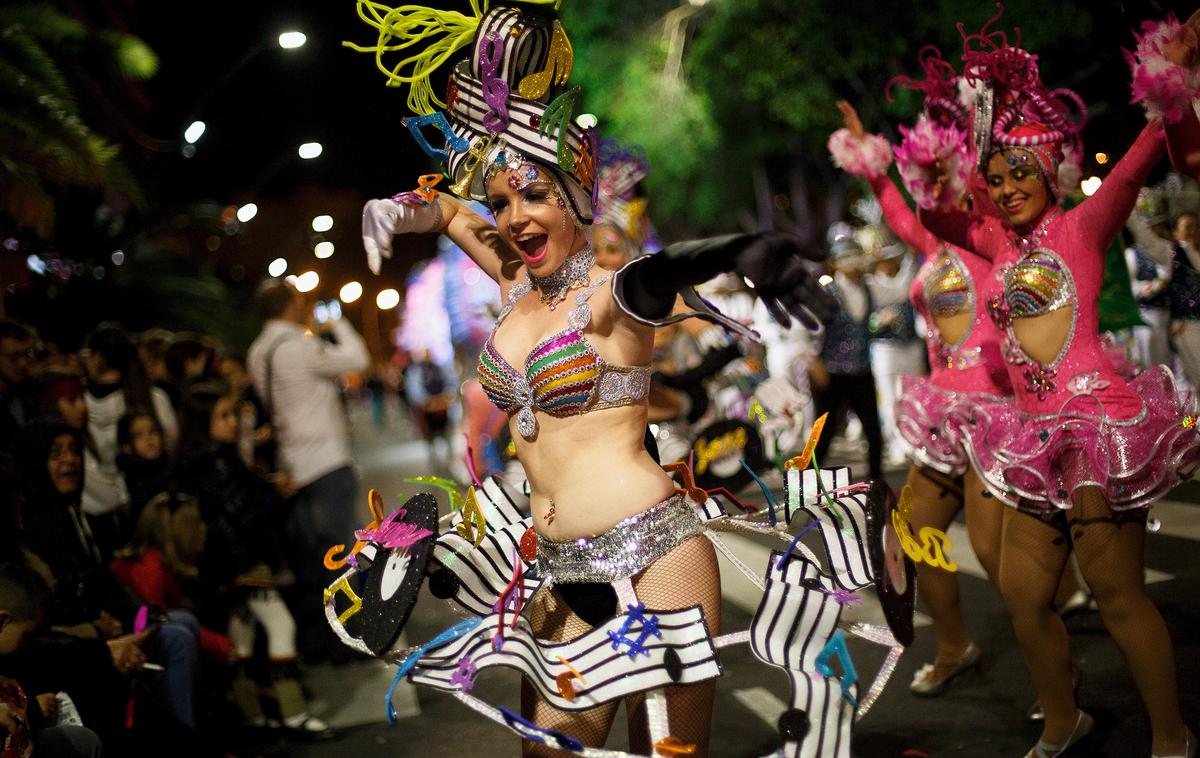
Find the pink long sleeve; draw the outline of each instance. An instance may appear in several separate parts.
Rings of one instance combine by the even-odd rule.
[[[1142,131],[1133,144],[1105,179],[1096,193],[1078,206],[1073,212],[1080,217],[1080,223],[1076,227],[1081,233],[1090,237],[1090,242],[1102,249],[1118,234],[1135,205],[1138,195],[1150,171],[1162,158],[1164,151],[1163,129],[1160,123],[1150,122]]]
[[[1172,165],[1179,171],[1194,178],[1200,176],[1200,121],[1194,108],[1187,108],[1182,120],[1177,124],[1165,126],[1167,146]]]
[[[921,224],[938,238],[950,244],[976,254],[990,261],[996,253],[986,243],[988,220],[956,208],[948,209],[921,210],[918,217]]]
[[[940,246],[940,240],[922,225],[916,215],[907,204],[891,179],[885,175],[870,179],[871,187],[880,204],[884,218],[889,228],[907,245],[927,257],[934,255]]]

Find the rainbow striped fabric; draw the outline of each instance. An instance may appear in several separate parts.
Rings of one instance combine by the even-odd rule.
[[[512,367],[497,351],[490,336],[485,343],[478,365],[480,381],[488,398],[504,412],[511,412],[524,405],[524,388],[528,386],[534,408],[554,416],[567,416],[585,412],[593,397],[605,365],[578,329],[568,329],[541,341],[526,358],[524,375]]]

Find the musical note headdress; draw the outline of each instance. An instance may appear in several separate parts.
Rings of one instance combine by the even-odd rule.
[[[374,53],[378,67],[388,76],[388,86],[411,86],[407,104],[418,114],[403,121],[425,153],[443,164],[453,192],[465,198],[486,201],[486,180],[496,171],[533,163],[551,176],[577,222],[592,223],[597,145],[594,130],[580,128],[573,119],[581,88],[567,84],[573,64],[572,46],[554,10],[562,0],[526,0],[522,7],[499,6],[489,9],[489,0],[470,0],[472,15],[411,5],[392,8],[370,0],[358,0],[359,16],[378,31],[377,43],[371,46],[347,45],[357,51]],[[435,96],[430,76],[455,53],[470,44],[471,55],[452,67],[444,103]],[[446,140],[443,148],[430,145],[421,129],[434,125]],[[409,55],[391,68],[384,62],[385,54],[403,51]]]

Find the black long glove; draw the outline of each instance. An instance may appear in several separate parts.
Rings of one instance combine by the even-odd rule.
[[[828,322],[840,308],[835,298],[825,291],[801,260],[822,261],[826,256],[824,250],[804,245],[796,236],[778,232],[732,235],[672,244],[660,253],[638,259],[624,267],[613,283],[618,302],[632,315],[648,321],[660,320],[667,317],[680,290],[706,281],[722,273],[731,271],[749,279],[774,319],[787,328],[790,324],[789,312],[810,330],[818,327],[817,321]]]

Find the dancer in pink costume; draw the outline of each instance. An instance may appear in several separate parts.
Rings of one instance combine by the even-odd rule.
[[[890,228],[925,259],[910,291],[910,300],[925,322],[931,376],[902,376],[896,419],[901,435],[911,449],[912,462],[906,482],[913,492],[911,522],[916,532],[928,526],[943,532],[964,507],[972,549],[993,581],[998,567],[1001,514],[970,465],[970,431],[966,417],[958,411],[964,398],[976,397],[994,403],[1011,402],[1012,390],[999,348],[999,333],[987,315],[986,301],[977,294],[991,272],[991,262],[965,250],[947,245],[923,227],[887,174],[892,150],[883,136],[867,135],[851,104],[838,102],[846,126],[829,138],[834,160],[849,173],[867,178]],[[981,651],[967,636],[957,579],[947,570],[922,563],[918,564],[918,590],[933,621],[937,645],[935,660],[919,668],[909,689],[916,695],[934,696],[944,693],[957,675],[980,665]],[[947,150],[960,150],[959,160],[965,161],[966,110],[956,104],[955,72],[932,45],[920,53],[926,79],[901,81],[926,93],[926,113],[916,130],[948,137]],[[902,160],[912,158],[913,144],[896,150]],[[936,200],[927,194],[920,199],[932,204]]]
[[[964,77],[977,88],[974,140],[998,219],[943,208],[921,213],[922,222],[939,237],[993,261],[995,272],[981,293],[1004,336],[1002,350],[1016,397],[1016,406],[980,402],[970,411],[969,422],[983,430],[973,448],[982,477],[997,496],[1016,508],[1004,509],[999,584],[1046,717],[1042,738],[1028,755],[1037,758],[1059,755],[1091,732],[1093,720],[1075,704],[1066,631],[1051,605],[1055,587],[1072,547],[1107,628],[1123,652],[1151,718],[1155,756],[1194,756],[1195,744],[1180,715],[1172,644],[1161,616],[1145,594],[1143,574],[1146,507],[1195,466],[1200,453],[1192,401],[1181,403],[1169,370],[1158,366],[1127,383],[1117,374],[1100,344],[1097,316],[1105,248],[1129,214],[1147,174],[1163,154],[1162,125],[1152,120],[1093,196],[1067,213],[1060,208],[1056,174],[1064,143],[1078,135],[1084,112],[1075,94],[1042,86],[1034,57],[987,27],[977,34],[964,35]],[[1071,105],[1081,113],[1077,123],[1070,123]]]

